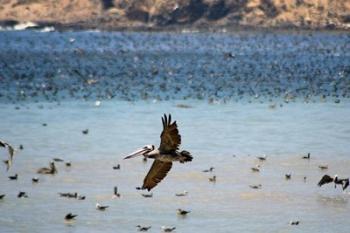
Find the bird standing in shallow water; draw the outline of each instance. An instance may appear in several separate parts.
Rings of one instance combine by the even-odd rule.
[[[159,148],[156,150],[154,145],[147,145],[124,158],[127,159],[142,155],[147,158],[155,159],[148,173],[144,179],[142,189],[146,189],[149,191],[157,185],[168,173],[172,166],[172,162],[178,161],[181,163],[188,162],[192,161],[193,158],[189,152],[184,150],[179,152],[179,146],[181,143],[181,137],[178,130],[176,121],[171,122],[171,114],[167,117],[164,113],[164,117],[162,119],[163,126],[163,130],[161,134],[161,142]]]

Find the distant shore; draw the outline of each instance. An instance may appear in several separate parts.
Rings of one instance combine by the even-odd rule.
[[[88,30],[113,31],[158,32],[206,32],[220,33],[241,31],[240,32],[248,31],[265,32],[273,31],[286,32],[311,32],[315,31],[322,32],[350,32],[349,28],[334,27],[330,26],[318,27],[299,27],[291,25],[271,27],[241,25],[221,26],[215,27],[200,25],[199,26],[187,25],[152,26],[144,25],[135,26],[115,25],[114,26],[102,24],[87,22],[68,23],[52,22],[38,22],[10,20],[0,20],[0,30],[15,30],[16,25],[29,24],[22,29],[26,29],[39,30],[44,28],[51,27],[55,31],[81,31]]]

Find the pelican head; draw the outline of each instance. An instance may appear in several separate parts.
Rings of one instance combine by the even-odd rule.
[[[124,159],[128,159],[136,157],[142,155],[146,157],[147,157],[147,154],[155,149],[155,146],[153,145],[146,145],[140,149],[137,150],[131,153],[131,154],[124,158]]]

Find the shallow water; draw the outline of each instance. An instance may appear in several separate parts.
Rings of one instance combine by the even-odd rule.
[[[349,193],[334,188],[330,185],[319,188],[316,184],[324,173],[348,176],[350,141],[350,104],[347,100],[339,104],[331,103],[291,103],[271,110],[267,104],[253,103],[243,103],[209,104],[203,101],[129,102],[111,100],[102,102],[101,106],[95,107],[94,102],[64,101],[59,105],[52,103],[22,103],[18,111],[13,104],[1,104],[0,125],[2,136],[15,145],[23,144],[24,150],[17,152],[14,165],[7,174],[3,168],[0,175],[1,193],[8,195],[0,203],[0,232],[135,232],[137,224],[153,226],[149,232],[159,232],[162,225],[175,225],[179,232],[349,232]],[[145,164],[139,159],[122,160],[123,156],[142,145],[151,143],[158,145],[161,126],[161,114],[170,112],[177,121],[182,137],[182,148],[192,152],[194,159],[191,163],[174,165],[166,178],[153,191],[153,198],[143,198],[135,188],[140,185],[150,166],[150,161]],[[72,168],[67,168],[61,163],[57,163],[59,172],[53,176],[40,175],[40,184],[31,184],[37,168],[44,166],[55,156],[72,162]],[[86,200],[66,199],[58,196],[58,192],[77,192],[86,196]],[[249,169],[259,163],[255,156],[267,154],[267,161],[262,163],[261,173],[252,173]],[[77,220],[69,225],[62,220],[68,212],[78,214]],[[111,206],[105,213],[95,210],[96,201]],[[177,207],[193,211],[185,218],[176,216]],[[120,199],[112,199],[113,188],[117,184],[122,195]],[[29,199],[16,198],[18,191],[28,191]],[[8,181],[7,175],[19,173],[19,181]],[[248,187],[252,184],[262,184],[262,190],[253,190]],[[186,190],[190,193],[185,197],[176,197],[175,193]],[[319,170],[319,164],[329,164],[329,170],[325,172]],[[214,174],[218,176],[215,184],[208,182],[208,177]],[[289,226],[289,220],[300,220],[300,226]],[[211,166],[215,167],[213,174],[200,172]],[[307,161],[300,158],[310,151],[312,159]],[[176,107],[179,102],[193,107],[185,109]],[[284,175],[291,172],[293,178],[289,181],[284,180]],[[121,170],[111,169],[116,163],[121,163]],[[89,128],[89,135],[82,135],[81,130]],[[1,154],[4,159],[7,154],[2,149]],[[48,123],[45,128],[41,123]],[[302,180],[307,175],[307,182]]]

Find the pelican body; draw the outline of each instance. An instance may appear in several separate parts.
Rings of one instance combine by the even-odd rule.
[[[160,136],[161,138],[161,142],[159,148],[157,148],[153,145],[147,145],[140,149],[132,153],[128,156],[123,159],[133,158],[139,156],[144,156],[144,158],[154,159],[152,166],[145,178],[143,184],[142,189],[146,189],[149,191],[157,185],[167,174],[171,168],[173,162],[178,162],[183,163],[192,161],[193,158],[189,152],[184,150],[180,151],[179,146],[181,143],[181,136],[178,131],[176,121],[171,122],[171,114],[167,117],[165,114],[162,118],[163,130]]]

